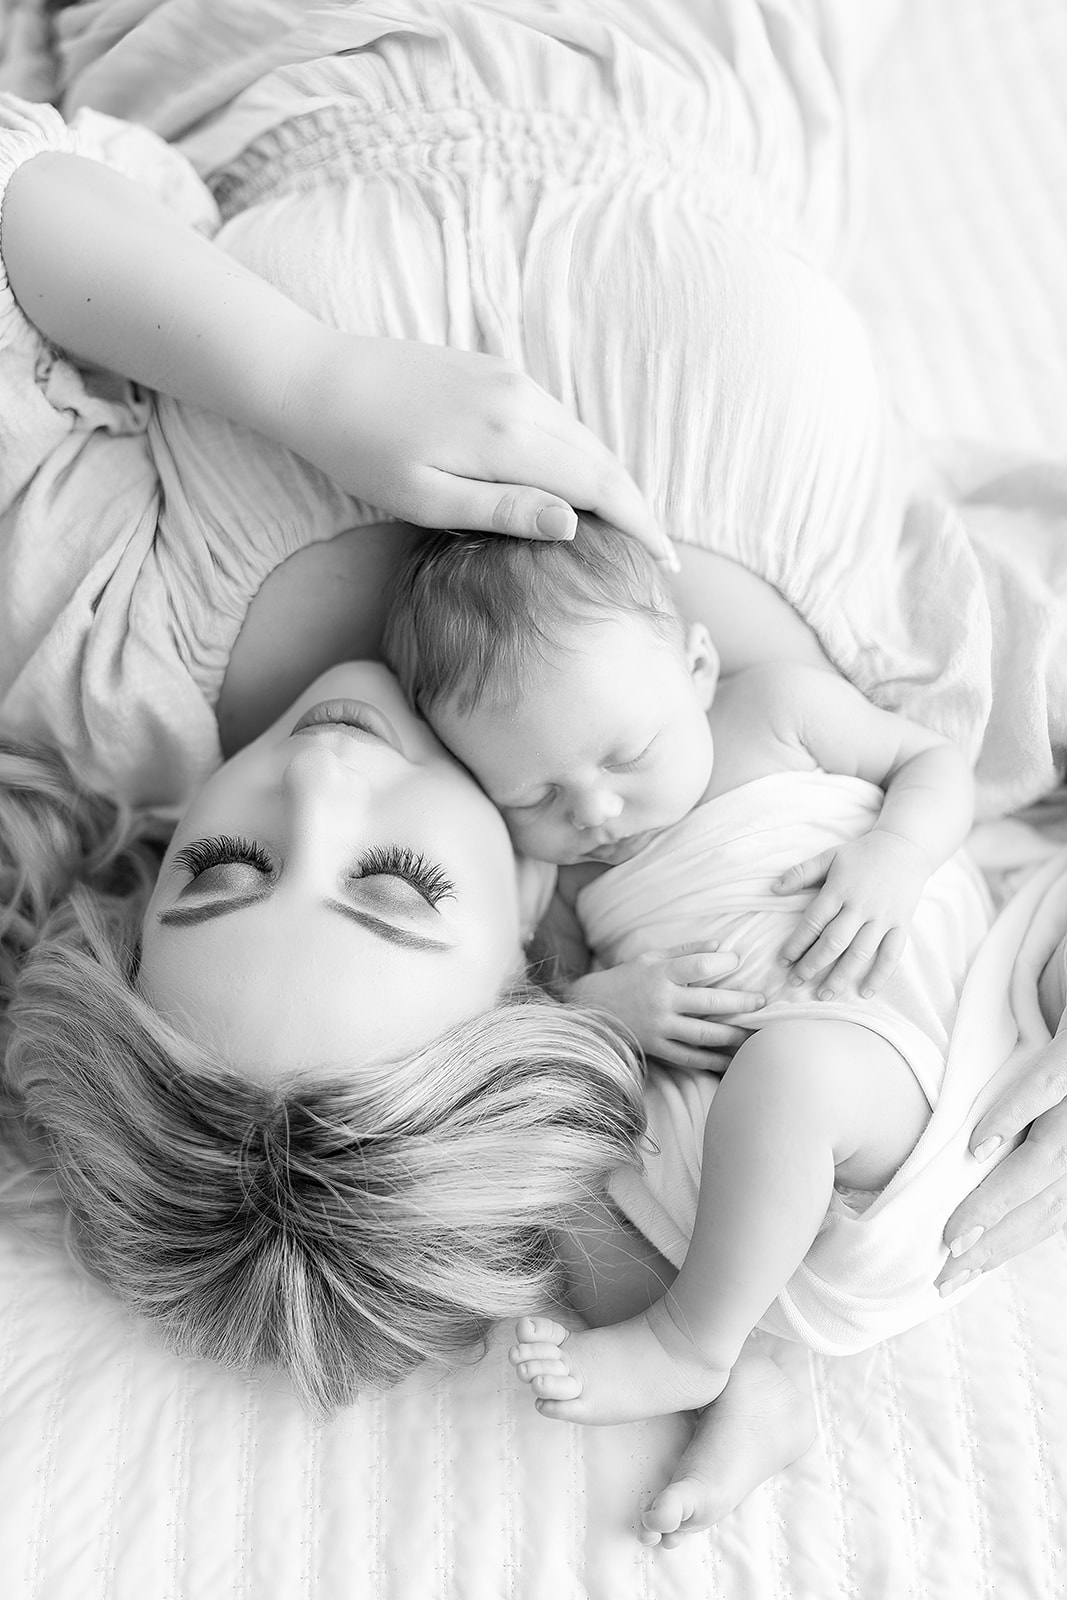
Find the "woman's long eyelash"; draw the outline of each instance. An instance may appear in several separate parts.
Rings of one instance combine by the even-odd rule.
[[[240,836],[221,835],[193,841],[175,853],[174,864],[187,870],[193,879],[217,866],[234,863],[250,865],[265,875],[273,873],[273,863],[265,850],[256,842]]]
[[[441,867],[429,861],[423,854],[408,847],[393,846],[385,847],[374,846],[360,858],[356,877],[397,876],[409,882],[433,907],[442,899],[455,896],[455,886]]]

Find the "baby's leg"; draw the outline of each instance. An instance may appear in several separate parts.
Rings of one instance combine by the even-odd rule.
[[[746,1345],[721,1396],[698,1415],[694,1433],[669,1482],[643,1514],[638,1536],[643,1544],[674,1548],[688,1534],[705,1530],[733,1511],[750,1492],[798,1459],[812,1443],[817,1429],[811,1394],[800,1392],[781,1368],[766,1354]]]
[[[877,1189],[886,1183],[913,1147],[928,1117],[928,1104],[904,1059],[882,1039],[854,1023],[805,1021],[773,1022],[753,1035],[738,1051],[717,1092],[705,1128],[701,1187],[695,1226],[686,1261],[669,1291],[646,1312],[616,1326],[572,1333],[546,1318],[522,1318],[511,1358],[545,1415],[578,1422],[617,1422],[706,1405],[720,1394],[746,1337],[805,1256],[824,1218],[836,1176],[850,1186]]]

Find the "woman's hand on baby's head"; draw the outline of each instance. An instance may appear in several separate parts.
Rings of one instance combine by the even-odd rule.
[[[574,537],[576,508],[594,512],[644,544],[657,560],[676,566],[672,549],[631,476],[605,445],[542,387],[512,363],[494,356],[405,340],[350,337],[333,333],[309,356],[307,377],[288,408],[293,424],[286,442],[355,496],[405,521],[429,527],[487,531],[531,539],[559,540]]]
[[[773,892],[784,895],[819,887],[780,951],[780,962],[794,967],[792,982],[799,985],[821,976],[818,998],[832,1000],[849,988],[858,988],[865,997],[873,996],[893,973],[904,950],[915,909],[929,875],[929,862],[908,839],[874,828],[859,838],[826,850],[786,871],[772,885]]]
[[[646,953],[634,959],[576,980],[568,989],[568,998],[605,1009],[628,1027],[647,1054],[668,1065],[685,1068],[722,1071],[724,1055],[733,1054],[750,1031],[718,1019],[756,1011],[765,1004],[764,995],[718,987],[736,968],[739,959],[731,952],[719,952],[716,946],[690,943],[665,952]]]

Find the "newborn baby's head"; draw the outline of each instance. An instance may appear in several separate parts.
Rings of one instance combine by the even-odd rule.
[[[707,717],[717,674],[717,657],[704,627],[683,623],[655,563],[635,541],[592,517],[581,516],[574,541],[544,544],[490,536],[436,535],[418,549],[395,581],[384,649],[411,701],[449,748],[464,762],[502,812],[520,853],[564,865],[587,860],[615,863],[635,853],[651,834],[678,821],[703,798],[712,769],[712,742]]]

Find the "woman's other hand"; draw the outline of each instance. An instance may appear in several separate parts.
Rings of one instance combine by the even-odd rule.
[[[1007,1155],[950,1216],[943,1238],[952,1253],[936,1282],[943,1294],[1051,1236],[1067,1223],[1067,1032],[1060,1032],[1035,1059],[1025,1077],[1004,1094],[976,1125],[969,1147],[979,1161],[987,1159],[1030,1124],[1025,1141]]]
[[[674,567],[673,550],[629,474],[604,444],[544,389],[514,365],[494,356],[404,340],[332,335],[312,353],[289,401],[286,442],[352,493],[400,519],[423,526],[486,531],[533,539],[568,539],[575,533],[575,508],[593,512],[639,540],[659,560]]]

